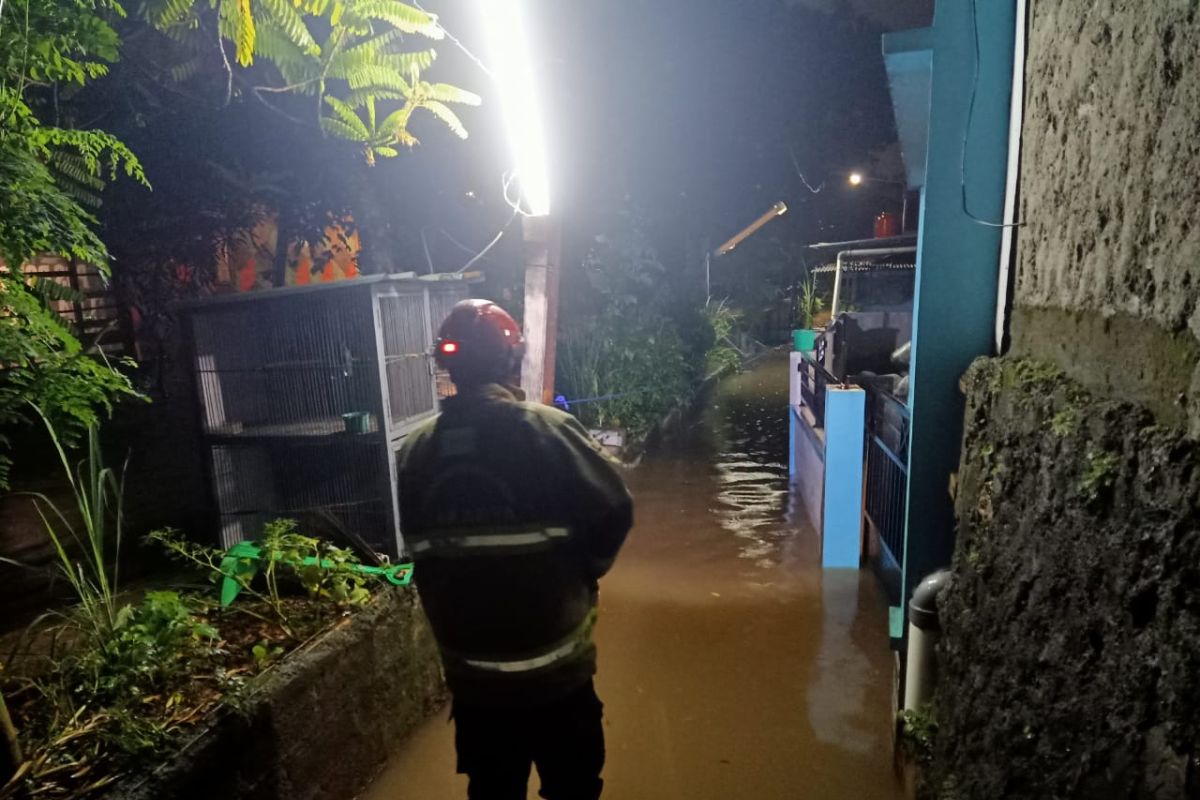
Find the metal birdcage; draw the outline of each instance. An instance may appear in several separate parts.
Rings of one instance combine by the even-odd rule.
[[[434,332],[453,304],[468,297],[468,282],[455,275],[416,276],[406,273],[205,299],[189,306],[202,438],[207,449],[211,485],[219,517],[220,539],[224,547],[257,535],[268,520],[291,516],[318,527],[338,526],[357,534],[376,550],[397,557],[401,552],[394,454],[409,431],[435,412],[442,389],[430,354]]]

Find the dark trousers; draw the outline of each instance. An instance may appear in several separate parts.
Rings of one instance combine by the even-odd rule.
[[[455,704],[453,714],[456,726],[455,736],[459,772],[469,776],[469,800],[525,800],[531,765],[536,765],[541,782],[540,796],[549,800],[596,800],[600,797],[603,783],[600,777],[605,758],[601,704],[590,681],[564,698],[544,705],[514,709],[495,709]]]

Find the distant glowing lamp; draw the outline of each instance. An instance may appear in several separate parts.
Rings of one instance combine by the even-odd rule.
[[[458,343],[453,341],[446,341],[441,344],[440,348],[443,355],[452,355],[457,353],[459,349]]]
[[[524,17],[524,3],[520,0],[478,0],[478,8],[486,30],[495,90],[498,96],[515,164],[515,174],[530,215],[545,216],[551,212],[547,172],[545,139],[537,96],[538,88],[535,81]]]
[[[860,186],[864,181],[864,176],[859,172],[851,172],[848,177],[849,184],[852,186]]]

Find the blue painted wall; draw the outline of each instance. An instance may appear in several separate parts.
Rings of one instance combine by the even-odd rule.
[[[991,353],[997,285],[1001,229],[980,224],[964,213],[962,156],[976,73],[975,30],[979,32],[978,78],[965,153],[965,182],[968,207],[975,216],[992,221],[1001,220],[1005,185],[1015,19],[1013,0],[940,0],[936,6],[931,42],[932,49],[928,156],[920,213],[911,370],[910,470],[904,589],[905,602],[922,576],[949,562],[953,550],[954,520],[949,480],[958,467],[964,407],[957,381],[975,357]]]
[[[858,568],[860,564],[863,515],[863,483],[865,423],[865,392],[861,389],[842,389],[831,386],[826,391],[825,421],[826,443],[822,543],[822,567],[827,568]]]

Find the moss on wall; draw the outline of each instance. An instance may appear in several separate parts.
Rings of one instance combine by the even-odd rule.
[[[941,680],[934,703],[939,726],[930,796],[966,798],[1200,798],[1200,500],[1200,446],[1135,404],[1099,399],[1054,366],[1033,360],[1007,358],[977,361],[965,378],[967,413],[956,511],[959,525],[954,584],[941,604],[945,635],[939,651]]]
[[[1121,313],[1107,316],[1087,311],[1067,311],[1055,308],[1018,306],[1012,316],[1013,354],[1052,363],[1091,392],[1144,405],[1162,424],[1188,428],[1193,435],[1200,434],[1200,349],[1195,338],[1189,331],[1171,331],[1154,322]]]

